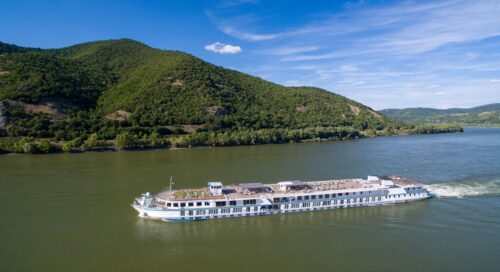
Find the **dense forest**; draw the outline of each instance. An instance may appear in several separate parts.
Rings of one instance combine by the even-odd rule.
[[[235,71],[210,64],[183,52],[160,50],[149,47],[137,41],[122,39],[86,43],[59,49],[45,49],[29,48],[0,43],[0,152],[45,153],[60,151],[77,151],[140,148],[240,145],[295,142],[326,139],[348,139],[373,136],[418,133],[434,133],[462,131],[460,126],[416,126],[393,120],[357,102],[321,89],[310,87],[286,87]]]
[[[383,114],[400,121],[415,124],[439,124],[446,123],[451,124],[468,125],[491,126],[500,126],[500,103],[491,104],[470,108],[456,108],[444,109],[422,108],[390,109],[379,111]]]

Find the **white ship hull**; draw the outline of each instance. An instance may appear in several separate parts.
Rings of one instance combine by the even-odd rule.
[[[382,189],[374,191],[370,191],[369,195],[362,195],[351,192],[350,196],[340,193],[335,193],[336,197],[325,198],[321,199],[297,201],[291,201],[283,203],[273,203],[260,199],[256,205],[236,205],[228,207],[215,207],[215,203],[207,202],[208,207],[187,207],[174,209],[156,205],[141,205],[138,198],[132,206],[138,213],[140,217],[152,219],[160,219],[166,221],[197,221],[211,219],[230,218],[250,216],[269,215],[315,211],[344,208],[374,206],[396,204],[423,200],[431,197],[427,190],[421,187],[417,190],[410,190],[406,191],[399,189],[396,194],[387,189]],[[327,194],[332,196],[335,194]]]

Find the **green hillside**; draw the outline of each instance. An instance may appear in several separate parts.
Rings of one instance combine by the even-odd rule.
[[[472,108],[457,108],[443,109],[421,108],[391,109],[382,110],[380,113],[401,121],[416,124],[435,124],[448,123],[464,125],[500,125],[500,103],[495,103]]]
[[[235,71],[216,66],[183,52],[153,49],[142,43],[126,39],[85,43],[61,49],[35,49],[0,43],[0,134],[4,141],[4,150],[29,152],[42,142],[51,149],[63,146],[65,150],[84,149],[107,146],[127,147],[168,145],[183,146],[206,145],[228,145],[284,142],[328,138],[346,138],[416,132],[423,129],[401,123],[381,115],[364,105],[327,91],[311,87],[286,87]],[[423,132],[437,132],[460,129],[458,128],[425,128]]]

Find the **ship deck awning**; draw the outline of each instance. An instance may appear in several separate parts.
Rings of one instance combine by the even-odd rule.
[[[243,183],[239,185],[241,189],[247,190],[251,190],[267,188],[270,186],[260,183]]]
[[[242,192],[251,193],[270,192],[274,191],[273,190],[269,185],[260,183],[243,183],[239,185],[239,186]]]
[[[300,190],[308,187],[309,186],[307,183],[300,181],[284,181],[278,183],[280,190],[284,191],[291,190]]]
[[[304,182],[300,181],[285,181],[281,182],[278,182],[278,185],[283,186],[301,186],[308,185]]]

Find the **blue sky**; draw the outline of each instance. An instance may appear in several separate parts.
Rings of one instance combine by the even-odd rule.
[[[186,51],[212,63],[251,74],[285,85],[310,85],[320,87],[359,101],[376,109],[403,107],[468,107],[500,101],[500,0],[459,1],[455,0],[427,1],[270,1],[260,0],[180,1],[14,1],[0,0],[0,41],[26,46],[46,48],[56,48],[93,40],[120,38],[133,38],[156,48]]]

